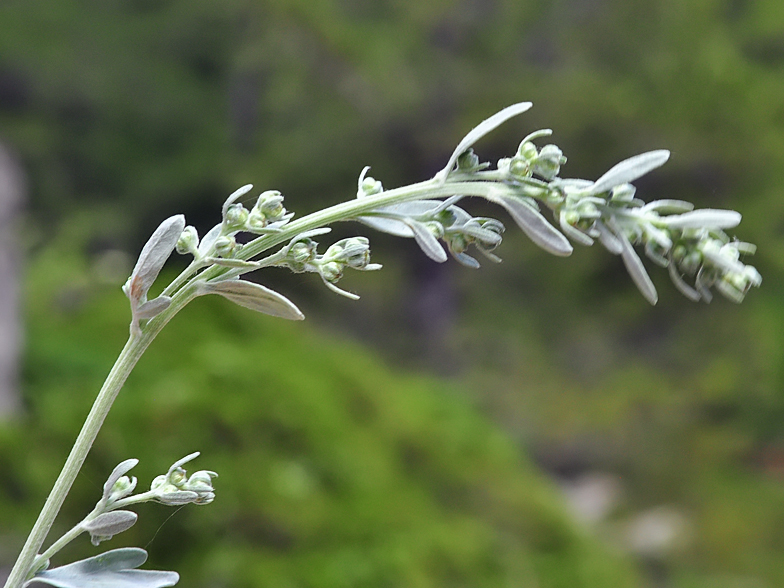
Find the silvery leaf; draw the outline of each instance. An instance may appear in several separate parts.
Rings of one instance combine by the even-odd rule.
[[[438,174],[441,184],[445,182],[449,173],[453,170],[459,156],[468,149],[481,138],[511,118],[520,114],[531,108],[532,102],[522,102],[507,107],[482,122],[469,132],[460,142],[454,151],[447,164]]]
[[[185,219],[183,215],[175,215],[162,222],[154,232],[143,248],[127,283],[123,288],[129,299],[136,301],[142,300],[157,277],[166,261],[174,250],[177,242],[185,226]]]
[[[212,248],[215,242],[220,235],[222,230],[222,225],[216,225],[204,236],[199,245],[197,250],[200,256],[204,256],[208,254]]]
[[[181,490],[166,493],[159,495],[156,500],[168,506],[179,506],[192,503],[200,497],[197,492]]]
[[[103,498],[107,499],[111,493],[112,490],[117,481],[139,463],[139,459],[132,458],[124,461],[117,465],[106,481],[103,487]]]
[[[408,225],[413,232],[415,240],[425,254],[430,258],[437,262],[442,263],[447,261],[447,254],[436,238],[426,225],[417,221],[409,220]]]
[[[153,318],[165,310],[170,306],[172,298],[166,296],[159,296],[154,299],[146,302],[141,305],[136,309],[135,318],[140,319],[149,319]]]
[[[662,199],[653,201],[641,207],[641,212],[647,212],[651,211],[666,215],[675,214],[679,214],[692,211],[694,209],[694,205],[687,201],[671,199]]]
[[[602,222],[597,222],[595,226],[599,233],[599,240],[606,249],[611,253],[615,255],[620,255],[623,250],[623,245],[617,236]]]
[[[460,263],[465,266],[474,269],[480,268],[479,262],[474,258],[464,253],[458,253],[452,252],[453,257]]]
[[[562,214],[559,219],[559,223],[560,227],[567,237],[585,246],[592,246],[594,242],[592,238],[567,222]]]
[[[706,260],[709,260],[713,266],[720,268],[726,272],[732,272],[741,274],[745,271],[745,266],[743,263],[724,254],[719,250],[712,248],[706,247],[702,249],[702,253]]]
[[[590,193],[595,194],[609,191],[615,186],[626,183],[630,183],[665,163],[669,159],[670,153],[668,150],[656,150],[634,156],[619,163],[614,166],[598,179],[590,188]]]
[[[93,545],[97,545],[103,540],[108,539],[128,529],[134,525],[138,519],[138,515],[134,512],[122,510],[117,510],[104,513],[100,515],[91,521],[82,525],[82,528],[90,534]]]
[[[527,202],[513,195],[499,195],[498,203],[503,206],[518,225],[533,242],[545,250],[557,256],[568,256],[574,250],[566,237],[551,225],[540,212]]]
[[[355,301],[359,300],[359,296],[355,294],[342,289],[338,287],[321,276],[322,281],[327,287],[327,288],[340,295]]]
[[[241,187],[235,191],[227,198],[222,207],[222,216],[225,217],[227,213],[229,206],[252,189],[254,185],[248,184]]]
[[[732,228],[738,225],[741,221],[742,217],[740,213],[732,210],[702,209],[671,216],[664,217],[662,220],[669,228],[677,229],[692,228],[710,228],[721,229]]]
[[[400,237],[413,237],[414,234],[410,227],[402,221],[380,216],[376,217],[370,216],[363,216],[356,219],[364,224],[378,231]]]
[[[701,297],[700,293],[685,282],[679,272],[675,263],[670,263],[668,267],[670,277],[673,283],[682,294],[694,302],[700,301]]]
[[[213,282],[198,282],[198,295],[217,294],[222,296],[241,306],[269,315],[290,320],[303,320],[304,316],[298,308],[284,296],[263,286],[244,280],[233,279]]]
[[[359,221],[374,229],[394,236],[410,238],[415,234],[405,220],[409,217],[416,217],[435,214],[444,203],[437,200],[416,200],[376,209],[366,216],[357,217]]]
[[[24,584],[25,588],[44,585],[60,588],[163,588],[173,586],[180,580],[177,572],[145,570],[137,570],[147,559],[147,552],[138,548],[122,548],[109,551],[99,555],[39,573]]]
[[[669,250],[672,246],[672,242],[668,235],[665,232],[651,224],[647,224],[644,229],[646,235],[665,250]]]
[[[658,294],[639,257],[635,251],[629,240],[623,232],[619,231],[617,235],[622,245],[622,250],[621,255],[628,272],[635,284],[646,299],[653,305],[657,304],[658,298]]]

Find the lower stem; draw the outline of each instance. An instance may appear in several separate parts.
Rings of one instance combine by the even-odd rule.
[[[141,333],[137,334],[132,333],[119,355],[99,392],[65,463],[39,515],[3,588],[19,588],[36,571],[32,569],[34,561],[70,489],[82,466],[114,401],[127,378],[142,355],[158,333],[173,316],[193,298],[192,292],[186,287],[177,295],[168,309],[147,323]]]

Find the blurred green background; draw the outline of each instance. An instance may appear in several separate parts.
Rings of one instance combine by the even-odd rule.
[[[0,137],[17,155],[27,173],[29,197],[18,239],[25,249],[24,295],[26,338],[21,387],[25,411],[0,427],[0,565],[10,565],[127,333],[128,305],[120,290],[134,255],[162,217],[181,212],[203,232],[218,220],[220,203],[240,184],[281,190],[298,216],[354,196],[357,174],[367,164],[387,188],[425,179],[440,169],[463,134],[483,118],[513,102],[531,99],[535,107],[476,146],[484,160],[507,156],[529,131],[548,126],[568,158],[563,176],[594,178],[629,155],[657,148],[672,150],[670,163],[638,182],[641,198],[683,198],[703,207],[735,208],[745,215],[736,235],[760,246],[754,261],[765,281],[740,307],[718,298],[711,306],[690,303],[653,267],[661,302],[651,308],[637,292],[619,260],[597,246],[554,260],[510,228],[499,252],[505,263],[477,270],[427,261],[414,244],[346,225],[337,234],[367,233],[383,272],[348,276],[342,284],[363,296],[356,304],[331,294],[314,277],[272,272],[259,277],[294,300],[309,320],[285,325],[215,300],[197,300],[168,326],[129,380],[54,530],[62,532],[93,506],[104,478],[119,461],[134,456],[142,486],[187,452],[203,451],[194,467],[219,470],[215,504],[176,511],[144,505],[138,525],[105,546],[146,546],[152,567],[178,570],[184,586],[632,588],[758,588],[784,586],[784,307],[779,300],[784,271],[784,49],[784,5],[778,0],[433,0],[421,3],[348,0],[6,0],[0,3]],[[67,549],[55,564],[97,553],[84,537]]]

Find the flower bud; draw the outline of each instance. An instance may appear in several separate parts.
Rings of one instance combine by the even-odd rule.
[[[137,480],[136,477],[129,478],[128,476],[121,476],[112,487],[107,499],[107,502],[111,503],[126,497],[130,495],[134,490],[137,484]]]
[[[214,250],[219,256],[226,257],[230,256],[234,251],[236,247],[236,241],[234,237],[222,236],[217,238],[214,244]]]
[[[314,260],[316,253],[316,243],[309,239],[307,239],[293,244],[289,249],[286,261],[291,269],[296,272],[304,272],[306,264]]]
[[[361,186],[360,185],[363,195],[368,196],[377,194],[383,192],[383,186],[381,182],[370,176],[366,176],[362,181]]]
[[[329,282],[337,282],[342,276],[343,265],[333,261],[324,263],[319,266],[319,271],[323,278]]]
[[[425,223],[424,223],[430,232],[438,239],[442,238],[444,235],[444,226],[440,222],[434,221],[430,221]]]
[[[199,242],[198,231],[191,225],[185,227],[176,244],[176,251],[180,254],[196,254]]]
[[[535,144],[530,141],[524,141],[518,146],[517,156],[528,162],[532,162],[537,158],[539,154]]]
[[[554,179],[560,171],[560,166],[566,163],[566,157],[564,157],[562,151],[556,145],[548,144],[542,148],[538,156],[533,163],[533,172],[548,180]]]
[[[509,166],[509,173],[516,177],[525,178],[530,177],[531,173],[531,168],[529,162],[519,157],[515,157],[510,161]]]
[[[249,215],[249,211],[241,204],[237,203],[229,206],[224,219],[225,229],[229,231],[237,231],[245,228]]]

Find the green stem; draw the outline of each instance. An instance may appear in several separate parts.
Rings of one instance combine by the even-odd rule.
[[[139,334],[131,334],[99,392],[65,463],[39,515],[5,584],[5,588],[20,588],[34,571],[33,562],[47,535],[112,405],[128,376],[144,352],[159,332],[172,317],[193,298],[193,289],[185,287],[175,297],[167,310],[148,322]]]

